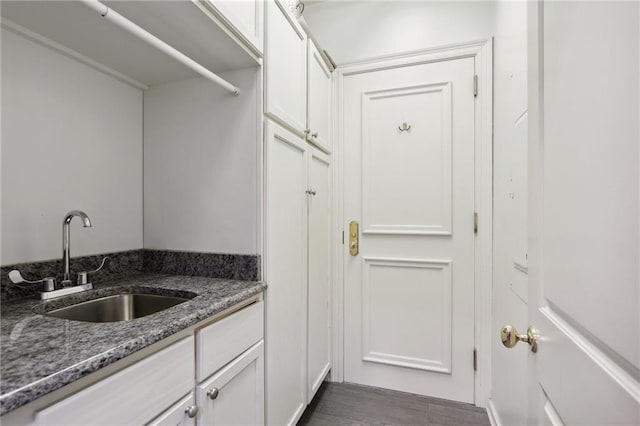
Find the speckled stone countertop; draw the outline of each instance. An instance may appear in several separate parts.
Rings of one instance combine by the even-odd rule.
[[[0,415],[4,414],[92,373],[133,353],[212,316],[263,291],[266,287],[265,283],[254,281],[240,281],[214,278],[141,274],[126,280],[103,284],[93,290],[61,298],[65,301],[40,302],[32,299],[1,303],[0,361]],[[99,323],[72,321],[41,315],[44,311],[103,296],[124,292],[159,294],[189,297],[196,296],[186,302],[154,314],[128,321]]]

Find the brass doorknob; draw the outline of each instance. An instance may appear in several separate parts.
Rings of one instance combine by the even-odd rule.
[[[538,331],[532,326],[529,326],[527,330],[527,334],[519,334],[516,328],[511,325],[506,325],[502,327],[500,335],[501,335],[501,340],[504,346],[508,348],[513,348],[519,341],[528,343],[531,347],[531,351],[535,353],[537,350]]]

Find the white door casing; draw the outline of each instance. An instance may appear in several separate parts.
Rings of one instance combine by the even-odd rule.
[[[345,249],[345,381],[470,402],[474,401],[473,351],[474,347],[474,264],[475,249],[473,221],[474,203],[474,59],[470,57],[397,68],[388,68],[346,76],[343,82],[343,116],[345,176],[344,197],[345,219],[360,221],[360,255],[351,257]]]
[[[530,185],[529,320],[540,332],[538,353],[529,353],[529,421],[538,424],[640,424],[640,378],[639,198],[639,189],[640,41],[640,5],[636,2],[530,2],[528,11],[529,49],[529,179]]]

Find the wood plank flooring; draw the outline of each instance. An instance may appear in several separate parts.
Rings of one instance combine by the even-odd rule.
[[[468,404],[376,388],[350,384],[341,384],[325,382],[320,389],[298,423],[299,426],[304,426],[393,425],[465,426],[490,426],[489,420],[485,410]]]

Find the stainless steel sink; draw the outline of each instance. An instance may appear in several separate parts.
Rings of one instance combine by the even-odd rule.
[[[66,307],[53,310],[45,313],[46,315],[64,319],[89,322],[108,322],[125,321],[146,316],[169,308],[189,300],[187,298],[147,294],[118,294],[82,302]]]

